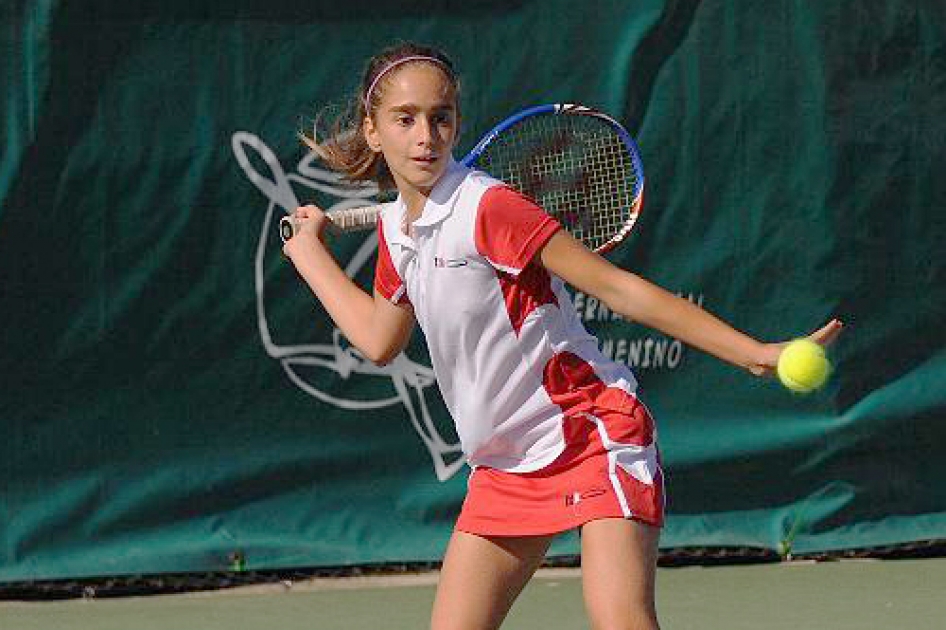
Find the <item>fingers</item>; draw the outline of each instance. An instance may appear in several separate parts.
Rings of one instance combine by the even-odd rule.
[[[316,206],[313,205],[299,206],[291,215],[291,221],[293,228],[293,237],[297,234],[314,226],[317,233],[321,232],[321,224],[326,220],[326,216],[322,210]]]
[[[328,221],[327,215],[318,207],[314,205],[298,206],[290,215],[290,228],[286,231],[280,221],[280,235],[283,239],[284,243],[282,251],[284,255],[291,260],[294,252],[300,248],[305,249],[311,245],[303,246],[298,243],[300,235],[305,234],[307,238],[301,239],[309,243],[310,236],[320,241],[325,222]]]
[[[762,344],[760,349],[752,364],[748,366],[748,370],[756,376],[771,376],[775,374],[779,359],[783,350],[791,342],[786,341]],[[838,319],[833,319],[826,324],[809,335],[808,339],[822,346],[827,346],[834,342],[843,330],[844,324]]]
[[[842,332],[844,325],[839,319],[833,319],[822,327],[809,335],[810,339],[823,346],[827,346],[833,343]]]
[[[299,206],[293,213],[293,217],[299,219],[305,219],[312,218],[324,213],[322,210],[316,206],[313,205]]]

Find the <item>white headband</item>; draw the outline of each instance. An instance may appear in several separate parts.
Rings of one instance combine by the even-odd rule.
[[[435,63],[445,70],[450,74],[450,70],[447,64],[441,60],[434,57],[422,55],[416,55],[414,56],[408,56],[392,62],[381,71],[375,78],[370,85],[365,95],[364,102],[366,113],[369,109],[371,96],[376,86],[383,76],[396,67],[402,64],[412,61],[425,61]]]

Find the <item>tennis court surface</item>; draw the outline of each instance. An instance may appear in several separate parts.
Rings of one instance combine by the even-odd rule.
[[[910,560],[852,560],[711,567],[661,568],[658,573],[658,603],[663,628],[676,630],[809,629],[829,630],[880,629],[942,630],[946,625],[946,558]],[[45,602],[0,602],[0,628],[7,630],[230,630],[265,628],[284,630],[354,630],[384,628],[394,630],[425,629],[436,583],[436,573],[392,577],[323,579],[190,594]],[[577,569],[543,569],[520,598],[503,627],[507,630],[569,630],[589,628],[583,612],[580,577]]]

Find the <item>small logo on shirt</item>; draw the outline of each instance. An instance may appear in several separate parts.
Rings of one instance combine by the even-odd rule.
[[[434,257],[434,264],[436,268],[455,268],[467,266],[468,262],[466,259],[460,258],[456,258],[452,259],[450,258]]]

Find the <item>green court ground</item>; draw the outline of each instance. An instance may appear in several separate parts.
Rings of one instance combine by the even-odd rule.
[[[796,562],[742,566],[663,568],[658,570],[658,605],[664,630],[941,630],[946,627],[946,558],[911,560],[847,560],[827,562]],[[425,629],[438,575],[430,573],[406,576],[322,579],[190,594],[45,602],[0,602],[0,629],[5,630],[406,630]],[[577,569],[543,569],[525,590],[504,625],[503,630],[581,630],[589,627],[583,612],[580,577]]]

